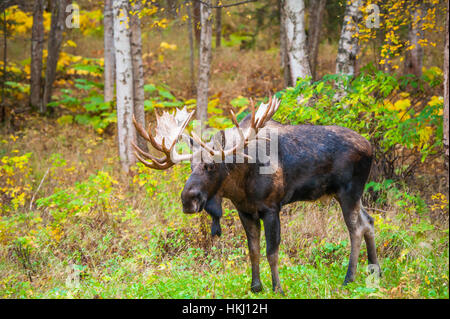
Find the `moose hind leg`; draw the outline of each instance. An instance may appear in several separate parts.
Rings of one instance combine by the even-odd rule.
[[[279,246],[281,239],[280,231],[280,227],[279,212],[275,211],[267,211],[263,216],[264,227],[266,240],[266,249],[267,259],[269,263],[271,269],[272,279],[273,291],[280,292],[283,296],[284,293],[281,287],[279,276],[278,265],[278,258]]]
[[[247,238],[250,258],[252,271],[252,276],[251,291],[256,293],[262,291],[262,285],[260,279],[260,270],[259,266],[260,260],[260,231],[261,226],[259,218],[254,218],[253,216],[239,211],[239,216],[243,225]]]
[[[347,272],[344,281],[343,286],[350,282],[354,281],[356,273],[357,266],[360,250],[361,242],[365,232],[364,221],[362,218],[360,211],[360,203],[359,199],[354,201],[350,196],[341,196],[339,199],[343,213],[344,219],[349,232],[351,244],[351,250]]]
[[[366,211],[360,203],[361,209],[361,217],[365,224],[365,228],[364,237],[366,244],[369,264],[376,265],[377,265],[378,270],[380,271],[379,265],[377,257],[375,239],[374,221],[373,219]]]

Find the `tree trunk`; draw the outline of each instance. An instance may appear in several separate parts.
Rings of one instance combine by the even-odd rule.
[[[318,53],[319,49],[320,39],[320,32],[322,23],[322,19],[325,6],[327,0],[310,0],[312,1],[310,9],[309,25],[308,40],[308,45],[309,59],[311,70],[313,80],[316,80],[317,60]]]
[[[200,52],[198,80],[197,93],[197,119],[202,121],[202,122],[207,120],[208,92],[209,86],[210,68],[212,56],[211,48],[212,34],[211,4],[211,0],[206,0],[201,5],[201,29]]]
[[[445,30],[446,36],[445,40],[444,55],[444,114],[443,125],[444,141],[443,140],[445,156],[444,164],[448,174],[449,166],[449,16],[447,11],[446,25]],[[448,184],[448,176],[447,174],[447,186]]]
[[[144,88],[144,73],[142,57],[142,48],[141,25],[138,13],[141,9],[141,0],[136,0],[134,7],[130,9],[135,13],[130,17],[131,27],[130,25],[131,33],[131,50],[133,73],[134,108],[134,115],[138,123],[145,128],[145,116],[144,103],[145,99]],[[139,134],[137,136],[137,145],[143,150],[147,152],[148,149],[146,140]]]
[[[222,27],[222,8],[220,7],[219,6],[216,10],[215,28],[216,34],[216,49],[221,47]],[[222,2],[219,0],[217,0],[216,3],[217,6]]]
[[[104,15],[104,102],[111,102],[114,98],[114,89],[115,75],[114,73],[115,65],[114,34],[114,23],[113,10],[112,6],[113,0],[105,0]]]
[[[44,40],[43,12],[44,10],[45,0],[36,0],[34,7],[33,21],[31,41],[31,52],[30,75],[30,104],[33,109],[38,108],[41,100],[41,92],[42,70],[42,63]]]
[[[291,86],[293,85],[290,80],[290,73],[288,56],[287,51],[286,38],[285,21],[284,4],[284,0],[279,0],[278,3],[279,7],[280,19],[280,57],[281,67],[283,71],[284,80],[284,84],[286,87]]]
[[[346,6],[341,34],[338,47],[338,53],[336,61],[336,73],[340,74],[353,75],[355,74],[356,62],[357,55],[359,51],[358,37],[354,36],[354,35],[358,34],[359,29],[357,24],[362,18],[360,7],[361,5],[361,0],[349,0]]]
[[[135,158],[132,147],[131,142],[134,142],[136,134],[135,129],[132,122],[132,118],[134,109],[133,102],[133,71],[131,55],[131,39],[130,30],[128,24],[128,0],[114,0],[113,4],[114,20],[114,41],[116,65],[116,85],[117,107],[117,118],[118,136],[119,154],[123,171],[128,174],[130,171],[130,166],[135,163]]]
[[[187,23],[189,40],[190,56],[190,89],[192,94],[195,94],[196,89],[195,80],[194,56],[194,43],[192,27],[192,16],[191,7],[192,6],[188,5],[186,7],[188,19],[188,25]]]
[[[295,84],[298,78],[304,78],[312,75],[311,74],[306,46],[306,37],[304,23],[304,14],[305,8],[303,0],[285,0],[284,3],[285,25],[286,39],[287,51],[290,70],[290,79],[291,83]]]
[[[47,104],[51,101],[54,81],[56,76],[56,69],[63,37],[63,33],[65,29],[66,8],[70,0],[57,0],[52,3],[52,11],[51,26],[48,43],[48,53],[46,67],[45,85],[42,102],[40,105],[40,113],[42,114],[47,112]]]
[[[418,40],[424,39],[424,31],[422,30],[423,24],[423,17],[426,13],[426,10],[423,4],[419,4],[415,10],[412,16],[412,21],[409,27],[408,37],[410,44],[414,47],[406,52],[405,63],[405,74],[413,74],[419,77],[422,75],[423,55],[424,51]]]
[[[198,1],[194,0],[192,1],[193,11],[193,25],[196,43],[197,47],[200,45],[201,29],[201,24],[200,17],[201,15],[200,10],[201,12],[200,7],[201,3]]]
[[[6,112],[5,91],[6,74],[7,60],[7,29],[6,11],[6,7],[4,12],[3,10],[3,64],[1,90],[1,94],[0,115],[0,123],[4,123],[6,120]]]

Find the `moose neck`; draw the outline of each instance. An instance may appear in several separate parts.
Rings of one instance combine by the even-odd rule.
[[[218,193],[223,197],[230,199],[234,204],[239,203],[245,201],[247,196],[246,191],[246,177],[248,173],[249,169],[249,164],[245,163],[239,164],[228,164],[226,167],[227,171],[227,175],[224,180],[220,188]]]

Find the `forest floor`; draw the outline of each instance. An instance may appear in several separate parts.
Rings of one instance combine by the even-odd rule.
[[[16,132],[2,131],[0,137],[0,155],[2,168],[9,167],[12,174],[2,189],[18,187],[27,194],[24,199],[17,199],[17,208],[3,213],[0,223],[0,298],[449,298],[449,250],[448,211],[440,210],[438,193],[444,191],[442,186],[422,195],[430,213],[424,217],[409,214],[392,191],[385,191],[386,203],[381,210],[369,210],[375,221],[377,249],[383,274],[379,280],[368,275],[366,249],[363,243],[355,282],[342,288],[350,250],[348,234],[337,202],[296,203],[284,207],[281,213],[282,236],[279,264],[281,282],[286,297],[272,292],[269,266],[265,257],[265,243],[262,235],[261,260],[261,277],[264,290],[256,295],[250,292],[251,273],[245,234],[234,207],[225,200],[221,238],[211,238],[209,230],[210,220],[206,213],[187,215],[182,213],[180,193],[190,172],[189,165],[179,165],[162,172],[136,166],[132,176],[126,176],[120,170],[114,133],[100,134],[77,123],[60,123],[55,116],[48,118],[31,115],[21,115]],[[240,52],[234,48],[223,48],[213,59],[211,93],[218,95],[225,104],[237,96],[265,96],[282,88],[282,79],[278,66],[278,51],[253,50]],[[188,53],[165,53],[163,62],[148,55],[146,65],[146,77],[156,84],[169,83],[175,96],[185,98],[193,97],[189,89]],[[334,56],[328,55],[320,60],[324,71],[333,72]],[[14,206],[14,199],[4,197],[2,205]],[[93,52],[101,50],[101,41],[91,46]],[[149,52],[157,52],[157,45],[147,44]],[[435,185],[432,174],[423,178]],[[411,190],[406,186],[399,190],[407,195]],[[84,40],[78,39],[78,49],[82,50]],[[330,44],[328,52],[335,50]]]

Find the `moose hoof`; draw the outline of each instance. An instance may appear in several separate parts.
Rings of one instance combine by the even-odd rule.
[[[354,281],[354,279],[352,278],[347,278],[347,276],[344,280],[343,284],[341,285],[344,286],[345,286],[349,283]]]
[[[251,290],[253,293],[257,293],[262,291],[262,287],[261,283],[256,283],[258,284],[252,284],[251,289]]]
[[[283,290],[280,286],[276,286],[278,287],[274,287],[273,290],[275,293],[278,293],[282,295],[283,296],[285,296],[285,294]]]

